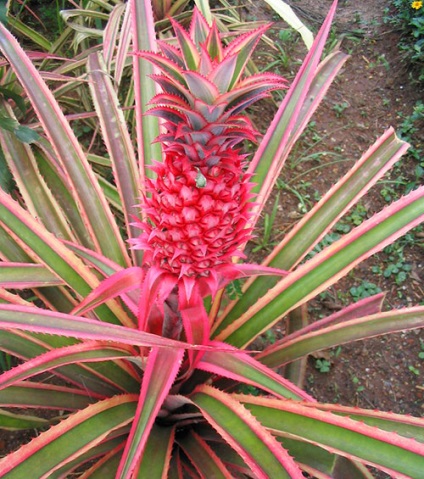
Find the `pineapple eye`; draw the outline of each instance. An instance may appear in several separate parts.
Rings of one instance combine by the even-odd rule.
[[[195,179],[196,187],[198,188],[202,188],[206,187],[207,182],[206,178],[197,167],[197,174]]]

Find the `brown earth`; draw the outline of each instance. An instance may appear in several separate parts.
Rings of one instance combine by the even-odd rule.
[[[299,145],[288,160],[281,179],[299,195],[285,189],[281,191],[278,213],[272,229],[270,244],[277,242],[302,214],[301,196],[307,208],[345,173],[369,146],[390,126],[397,129],[405,116],[410,115],[417,100],[423,99],[422,88],[410,80],[412,73],[402,60],[398,50],[399,34],[383,23],[383,2],[358,0],[341,2],[338,7],[335,22],[335,33],[329,35],[335,42],[341,38],[341,50],[348,53],[350,57],[313,118],[314,126],[307,131]],[[318,400],[422,416],[424,411],[424,359],[419,357],[424,348],[424,331],[416,330],[344,345],[334,350],[322,352],[308,359],[305,388]],[[424,274],[423,236],[422,229],[418,228],[411,237],[397,242],[393,251],[379,253],[362,264],[309,306],[311,320],[328,315],[354,301],[350,289],[369,282],[387,293],[384,309],[388,309],[423,304]],[[405,183],[415,179],[414,172],[416,160],[406,157],[384,179],[386,183],[377,184],[360,202],[360,206],[346,216],[353,215],[350,222],[368,218],[386,205],[387,186],[394,186],[394,196],[404,194],[405,186],[395,185],[396,179],[402,177]],[[332,2],[327,0],[303,0],[289,2],[305,23],[316,32]],[[403,263],[410,266],[406,281],[396,284],[393,277],[385,278],[381,273],[391,262],[395,262],[403,254]],[[250,3],[246,10],[246,19],[275,20],[270,10]],[[292,58],[304,58],[300,41],[286,53]],[[266,64],[274,59],[269,49],[261,52],[259,60]],[[260,125],[270,123],[264,117],[264,109],[258,106],[257,116]],[[290,77],[296,68],[291,61],[288,69],[281,68],[280,73]],[[275,36],[286,24],[277,21],[273,28]],[[422,128],[421,138],[414,138],[416,148],[423,146]],[[282,326],[277,326],[274,331],[277,337]],[[266,255],[266,248],[258,254]]]

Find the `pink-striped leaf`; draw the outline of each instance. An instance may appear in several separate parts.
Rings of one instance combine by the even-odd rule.
[[[36,429],[45,426],[49,425],[49,420],[34,416],[19,414],[4,410],[0,410],[0,429],[8,431],[16,431],[28,429]]]
[[[119,36],[121,32],[124,33],[119,27],[121,22],[122,17],[127,9],[129,9],[129,5],[130,4],[126,5],[122,3],[115,6],[108,16],[108,21],[104,30],[103,37],[103,57],[107,66],[107,70],[109,73],[112,69],[112,64],[115,58],[115,52]]]
[[[310,103],[307,99],[311,87],[314,83],[319,84],[319,90],[326,91],[330,85],[336,71],[340,69],[347,56],[340,56],[338,61],[329,72],[322,73],[317,69],[336,8],[336,0],[332,6],[309,52],[270,126],[263,138],[249,166],[248,171],[254,174],[258,185],[255,191],[258,192],[256,214],[253,223],[254,225],[269,195],[289,152],[288,145],[292,143],[293,137],[297,137],[302,133],[300,129],[295,130],[295,126],[299,123],[299,117],[306,103],[310,115],[314,111],[308,107]]]
[[[63,285],[64,282],[42,265],[38,264],[15,263],[9,262],[0,262],[0,286],[4,288],[21,289],[48,286],[54,286]]]
[[[410,415],[400,414],[389,412],[374,410],[362,409],[357,407],[345,406],[337,404],[324,404],[316,403],[311,406],[320,410],[332,412],[339,415],[352,417],[351,418],[379,428],[380,429],[395,432],[400,435],[409,438],[413,438],[419,442],[424,443],[424,421],[422,417],[415,417]]]
[[[149,477],[149,479],[167,479],[171,477],[170,465],[171,455],[173,450],[175,437],[175,426],[166,427],[154,424],[149,435],[144,451],[137,469],[137,477]]]
[[[232,479],[233,477],[220,458],[203,438],[192,431],[182,437],[178,442],[181,447],[201,477],[221,479]]]
[[[73,288],[76,294],[84,297],[95,287],[99,284],[99,280],[93,272],[88,269],[59,239],[49,232],[34,218],[7,194],[0,190],[0,225],[7,229],[13,236],[17,243],[35,262],[44,264],[57,278]],[[125,325],[130,325],[131,321],[121,306],[114,301],[107,306],[102,307],[103,320],[114,322],[122,321]]]
[[[19,382],[0,391],[0,407],[41,408],[56,410],[79,410],[84,408],[97,399],[103,399],[103,397],[92,392],[89,393],[81,389],[65,386],[60,386],[44,383],[26,381]]]
[[[81,456],[88,450],[102,443],[110,434],[128,424],[133,420],[136,407],[137,395],[119,395],[92,405],[72,415],[38,436],[29,443],[23,446],[17,451],[0,460],[0,469],[2,473],[11,479],[16,479],[24,477],[31,477],[44,478],[51,477],[54,472],[72,460]]]
[[[392,127],[384,133],[343,178],[334,185],[324,196],[283,239],[280,243],[265,260],[263,264],[286,269],[291,269],[329,232],[331,228],[395,163],[407,149],[407,144],[397,138]],[[256,301],[267,290],[277,282],[275,278],[256,278],[246,283],[244,296],[236,303],[229,306],[226,313],[227,317],[226,322],[237,317]]]
[[[238,382],[248,384],[266,391],[281,398],[290,398],[290,399],[314,401],[313,398],[303,391],[272,370],[264,366],[246,353],[228,354],[224,352],[215,351],[211,351],[203,354],[200,361],[195,367],[223,377],[230,378]]]
[[[18,382],[36,375],[68,364],[103,361],[134,356],[138,353],[129,347],[121,346],[113,346],[108,343],[94,342],[86,342],[81,343],[58,349],[55,349],[33,359],[27,361],[0,375],[0,389],[3,389]],[[107,377],[102,379],[107,382]]]
[[[137,288],[140,288],[145,274],[143,270],[139,267],[131,267],[117,272],[102,281],[99,286],[95,289],[73,310],[73,314],[84,314],[116,296],[126,293]]]
[[[125,479],[131,476],[135,469],[138,461],[140,460],[152,429],[153,425],[165,399],[169,392],[180,368],[181,362],[184,354],[184,350],[178,349],[163,349],[153,348],[148,357],[136,413],[116,477],[118,479]]]
[[[72,185],[72,192],[82,212],[86,227],[97,249],[122,265],[128,264],[128,258],[124,244],[113,216],[84,153],[62,111],[55,99],[38,72],[14,37],[0,23],[0,47],[9,61],[33,106],[54,149]]]
[[[39,170],[35,156],[30,145],[25,144],[18,140],[15,134],[0,128],[0,138],[2,149],[10,171],[24,200],[26,208],[45,225],[48,230],[64,238],[72,239],[73,235],[68,225],[59,205],[53,196]],[[11,107],[4,100],[0,102],[0,115],[7,117],[14,118]]]
[[[93,54],[88,57],[87,70],[93,81],[90,82],[92,96],[103,134],[102,136],[110,157],[115,180],[120,197],[128,238],[134,238],[139,234],[132,222],[132,218],[138,214],[138,206],[140,193],[139,188],[139,173],[134,150],[121,108],[120,108],[114,87],[98,54]],[[136,252],[132,250],[134,264]]]
[[[177,349],[209,350],[213,347],[201,345],[194,345],[161,337],[156,335],[143,332],[134,329],[67,314],[49,311],[37,308],[4,304],[0,304],[0,329],[15,329],[40,333],[54,334],[82,339],[92,339],[102,341],[110,341],[134,346],[159,347]]]
[[[424,328],[424,307],[414,307],[390,311],[360,318],[337,323],[320,329],[302,333],[293,338],[289,337],[277,342],[259,354],[257,358],[269,367],[276,367],[320,350],[327,349],[341,344],[405,330]]]
[[[197,387],[190,399],[200,408],[206,419],[237,452],[250,467],[257,478],[266,479],[271,477],[280,478],[300,479],[304,477],[298,467],[292,459],[276,440],[244,406],[232,396],[209,386],[204,385]]]
[[[170,18],[170,20],[180,47],[186,70],[197,71],[200,59],[200,55],[197,47],[192,40],[188,32],[181,27],[179,23],[174,20],[175,19]]]
[[[246,33],[238,37],[234,40],[225,48],[224,53],[225,58],[233,55],[237,55],[237,63],[234,69],[228,89],[229,92],[239,80],[245,68],[245,67],[261,37],[269,27],[269,25],[264,25],[254,30]]]
[[[424,445],[413,439],[405,437],[367,425],[362,422],[318,409],[311,403],[307,406],[294,401],[279,401],[271,399],[237,395],[236,399],[242,403],[264,426],[276,435],[292,436],[320,446],[330,451],[361,462],[368,465],[376,466],[394,477],[401,479],[409,479],[413,477],[419,477],[424,467]],[[424,426],[424,419],[419,419],[422,428]]]
[[[138,152],[139,156],[140,187],[143,192],[146,177],[152,177],[153,173],[146,167],[155,160],[159,162],[162,158],[161,146],[153,141],[159,134],[159,123],[157,118],[146,114],[148,109],[147,105],[157,92],[156,84],[151,78],[151,74],[154,73],[154,68],[148,61],[134,54],[133,59],[133,70],[135,101],[137,143],[140,147]],[[133,48],[135,52],[144,51],[156,52],[156,36],[152,8],[151,3],[144,0],[130,0],[132,30]]]
[[[345,275],[359,263],[379,251],[392,242],[423,221],[424,217],[424,187],[420,187],[383,210],[328,247],[281,280],[243,314],[215,338],[238,346],[248,344],[258,335],[280,319],[291,310],[306,302]]]

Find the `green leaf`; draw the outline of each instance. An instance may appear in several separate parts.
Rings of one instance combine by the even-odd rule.
[[[235,346],[241,346],[249,343],[263,331],[267,329],[291,310],[307,301],[324,290],[347,273],[359,263],[382,249],[404,234],[410,229],[422,222],[424,215],[424,187],[421,187],[385,209],[359,226],[305,263],[281,280],[238,319],[215,338],[221,341],[229,342]]]
[[[197,366],[200,369],[247,384],[263,389],[268,392],[276,395],[282,397],[299,400],[311,399],[308,395],[301,390],[296,388],[289,382],[269,368],[265,368],[262,364],[246,354],[242,354],[236,351],[227,353],[225,352],[213,351],[211,352],[206,352]]]
[[[0,23],[0,47],[15,72],[34,108],[46,134],[61,162],[61,166],[67,173],[71,191],[75,197],[85,222],[86,227],[98,251],[106,255],[121,265],[125,265],[129,263],[127,252],[114,218],[111,211],[85,155],[59,105],[38,72],[14,37]]]
[[[32,442],[21,447],[18,453],[7,456],[0,461],[0,467],[4,479],[21,479],[25,477],[46,477],[58,467],[85,453],[87,449],[94,447],[103,441],[105,437],[117,429],[131,422],[135,411],[137,396],[131,395],[124,395],[108,399],[90,406],[74,414],[35,438]]]
[[[24,143],[29,144],[38,141],[40,137],[38,133],[32,129],[28,127],[21,125],[19,125],[14,131],[15,134],[18,139]]]
[[[132,474],[138,461],[144,452],[152,428],[162,404],[169,392],[178,372],[183,358],[184,350],[170,349],[161,349],[155,348],[150,351],[145,370],[137,410],[132,426],[129,438],[124,451],[120,466],[117,473],[116,478],[126,479]]]
[[[141,176],[140,180],[142,189],[145,180],[145,176],[153,176],[152,172],[145,167],[155,160],[160,161],[162,158],[162,151],[160,145],[154,142],[155,138],[159,135],[159,124],[158,119],[153,116],[146,114],[148,110],[148,102],[156,95],[156,86],[154,81],[150,77],[154,72],[153,66],[146,60],[138,56],[134,56],[134,84],[136,103],[136,117],[137,141],[140,146],[139,155],[139,164]],[[151,7],[150,3],[143,0],[134,0],[132,4],[133,34],[133,49],[136,51],[156,51],[156,37]]]
[[[139,236],[139,232],[133,224],[132,218],[139,214],[139,174],[135,154],[131,140],[117,96],[111,81],[107,74],[101,58],[98,54],[91,54],[88,58],[87,70],[92,79],[90,85],[95,106],[103,134],[103,139],[106,145],[110,157],[114,175],[114,179],[117,185],[120,196],[122,209],[127,230],[127,237],[132,238]]]
[[[250,467],[253,473],[259,477],[300,479],[304,477],[292,459],[278,443],[244,407],[230,395],[208,386],[199,386],[190,398],[201,410],[206,419],[237,452]]]
[[[377,429],[351,419],[320,411],[316,411],[311,403],[310,407],[302,406],[296,402],[287,402],[268,400],[264,398],[257,398],[236,396],[265,427],[270,429],[274,434],[286,436],[288,434],[320,446],[349,458],[355,458],[360,461],[380,468],[395,477],[405,477],[419,478],[424,470],[424,449],[422,445],[413,440],[404,438],[395,434]]]
[[[34,264],[16,263],[0,262],[0,286],[5,288],[20,289],[38,287],[60,285],[65,284],[46,268],[41,265]]]
[[[222,461],[205,440],[191,431],[182,437],[178,442],[200,475],[205,478],[230,479],[233,477],[226,468]]]
[[[5,389],[0,390],[0,405],[3,407],[20,407],[25,408],[30,407],[63,410],[76,410],[83,409],[95,400],[80,389],[41,383],[29,382],[22,382],[14,386],[10,386]]]
[[[287,270],[292,269],[323,237],[340,218],[344,214],[388,171],[407,149],[408,145],[397,138],[392,127],[385,134],[381,136],[344,177],[340,179],[285,237],[281,243],[276,247],[264,262],[265,265]],[[270,288],[276,284],[277,278],[269,276],[259,276],[250,281],[242,298],[233,304],[225,319],[225,325],[239,316]],[[220,331],[224,325],[220,325]]]
[[[17,414],[8,411],[0,410],[0,430],[7,430],[12,431],[29,429],[38,428],[41,426],[47,426],[50,422],[45,419],[39,418],[39,417]]]
[[[381,313],[353,320],[347,321],[313,332],[300,335],[291,341],[283,340],[276,343],[257,356],[257,359],[269,367],[276,367],[320,350],[327,349],[342,344],[369,338],[380,335],[424,327],[424,307],[416,307],[414,308],[408,308]]]
[[[174,443],[175,427],[171,427],[159,426],[155,424],[152,428],[143,453],[138,471],[137,478],[142,479],[147,477],[150,479],[161,479],[167,476],[172,451]]]

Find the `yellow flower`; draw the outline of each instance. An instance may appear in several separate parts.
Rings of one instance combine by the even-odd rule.
[[[421,0],[416,0],[411,3],[411,7],[416,10],[419,10],[423,5],[423,1]]]

